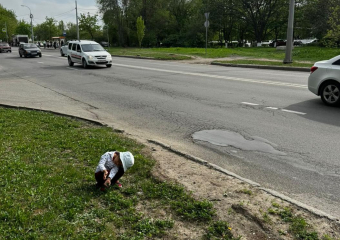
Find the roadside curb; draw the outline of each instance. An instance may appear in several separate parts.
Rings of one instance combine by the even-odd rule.
[[[281,199],[307,211],[319,217],[326,218],[339,224],[340,224],[340,219],[339,219],[324,212],[308,205],[293,199],[285,195],[273,190],[261,187],[261,185],[251,180],[242,177],[234,173],[220,167],[215,164],[210,163],[204,160],[183,152],[177,150],[161,142],[149,139],[147,141],[154,144],[158,145],[174,153],[193,161],[202,165],[206,166],[211,169],[218,171],[227,175],[233,177],[249,184],[273,196]]]
[[[140,59],[153,60],[157,60],[162,61],[164,60],[149,57],[145,57],[133,56],[129,56],[115,55],[110,55],[113,57],[120,57],[127,58]]]
[[[293,71],[310,72],[310,68],[300,67],[290,67],[272,66],[259,65],[243,64],[238,64],[224,63],[212,62],[211,65],[215,65],[228,67],[232,67],[251,68],[263,69],[276,70]]]
[[[162,147],[178,155],[195,162],[222,173],[240,180],[253,186],[275,197],[277,197],[294,205],[301,208],[306,210],[311,213],[319,217],[326,218],[339,224],[340,224],[340,219],[339,219],[324,212],[308,205],[300,202],[282,194],[273,190],[261,187],[261,185],[251,180],[242,177],[234,173],[220,167],[215,164],[210,163],[202,159],[180,151],[171,147],[171,146],[165,144],[159,141],[147,139],[148,142]],[[92,123],[99,126],[110,127],[108,124],[95,120],[73,115],[66,114],[49,110],[26,107],[12,105],[2,104],[0,102],[0,107],[15,109],[31,110],[50,113],[60,116],[68,117]],[[126,131],[118,129],[113,129],[114,132],[124,133]]]

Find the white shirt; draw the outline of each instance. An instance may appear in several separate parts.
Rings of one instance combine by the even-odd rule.
[[[115,152],[115,151],[111,152],[107,152],[101,156],[101,158],[96,169],[95,173],[106,170],[110,170],[110,173],[108,177],[111,179],[115,176],[119,169],[118,166],[115,165],[113,161],[113,156]]]

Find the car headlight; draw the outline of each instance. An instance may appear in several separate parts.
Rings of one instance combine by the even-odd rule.
[[[94,59],[93,56],[88,56],[89,61],[90,60],[93,60]]]
[[[109,55],[106,57],[108,60],[112,60],[112,57],[113,56]]]
[[[27,53],[30,53],[31,51],[26,50]]]

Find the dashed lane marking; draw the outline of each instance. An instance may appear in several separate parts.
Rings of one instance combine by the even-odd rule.
[[[242,104],[254,106],[258,106],[260,104],[246,102],[242,102]]]
[[[297,114],[302,115],[306,115],[307,113],[300,112],[291,110],[276,108],[278,107],[265,107],[265,109],[278,110],[280,110],[284,112]],[[245,102],[240,102],[243,104],[253,106],[259,106],[260,104]]]
[[[301,115],[306,115],[306,113],[295,111],[285,109],[281,109],[281,111],[285,112],[298,114]]]
[[[73,70],[79,70],[74,68],[69,67],[65,67],[68,69]]]

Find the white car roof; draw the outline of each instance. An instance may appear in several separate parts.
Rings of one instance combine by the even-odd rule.
[[[77,41],[71,41],[68,43],[79,43],[80,45],[85,44],[100,44],[94,41],[84,40],[79,40],[81,41],[75,40]]]
[[[332,63],[340,59],[340,55],[337,56],[332,58],[327,61]]]

